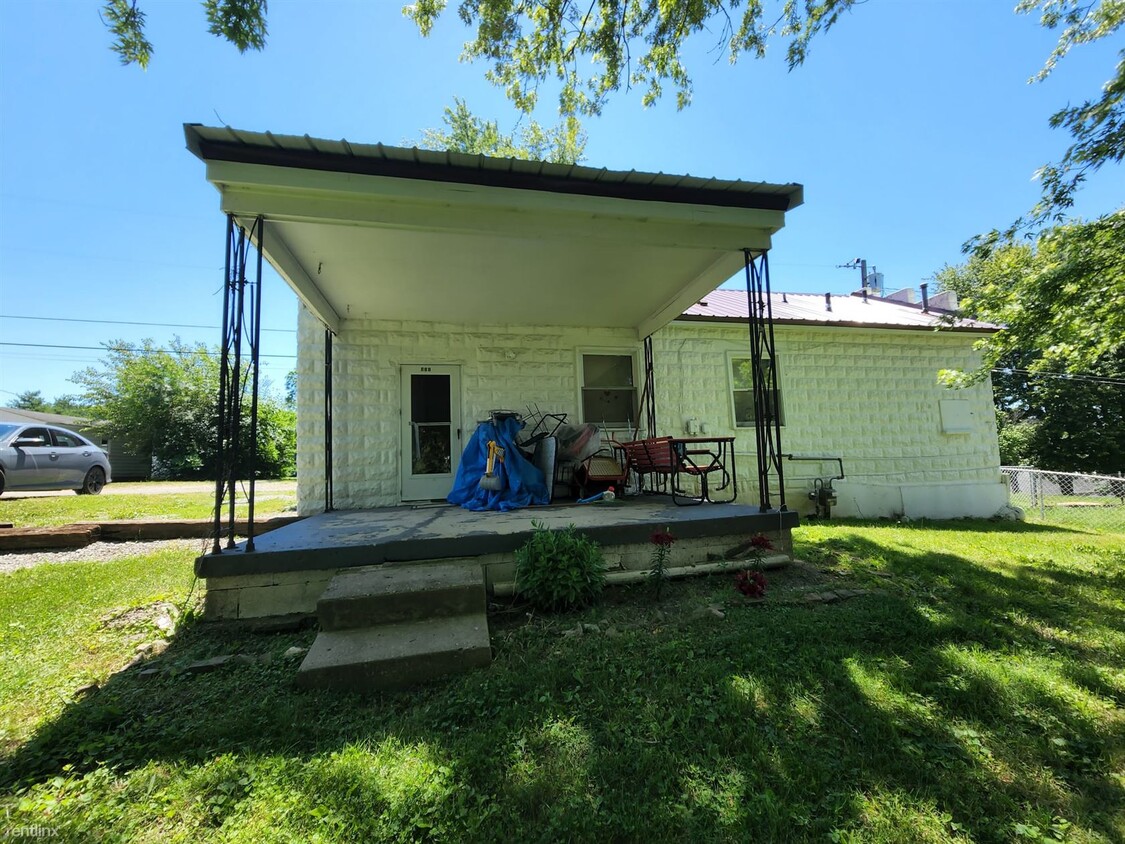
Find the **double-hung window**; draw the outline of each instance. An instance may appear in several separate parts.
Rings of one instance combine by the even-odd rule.
[[[757,427],[758,422],[754,400],[752,366],[752,359],[747,356],[729,356],[729,371],[735,428]],[[775,416],[781,425],[785,424],[779,386],[778,389],[769,389],[770,402]],[[776,380],[775,361],[765,357],[762,361],[762,372],[768,383]]]
[[[626,429],[635,425],[637,418],[637,392],[634,373],[634,356],[629,353],[596,352],[580,354],[582,419],[588,423],[603,424],[608,428]]]

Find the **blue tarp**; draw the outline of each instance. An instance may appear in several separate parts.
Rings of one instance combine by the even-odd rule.
[[[545,505],[550,501],[543,473],[526,459],[517,448],[515,438],[524,423],[513,417],[480,424],[470,439],[463,453],[452,490],[447,497],[448,502],[474,511],[491,510],[507,511],[534,505]],[[494,472],[502,479],[501,490],[487,490],[480,487],[479,482],[485,473],[490,439],[504,450],[504,461],[495,460]]]

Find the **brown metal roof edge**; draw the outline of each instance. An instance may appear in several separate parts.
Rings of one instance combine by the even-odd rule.
[[[853,321],[825,321],[774,317],[773,321],[775,325],[813,326],[831,328],[861,328],[924,331],[951,331],[962,333],[994,334],[1004,329],[996,327],[962,326],[954,325],[909,325],[857,322]],[[675,317],[675,322],[697,322],[746,324],[749,320],[745,317],[686,315]]]
[[[780,211],[787,211],[803,204],[803,186],[795,183],[772,186],[780,191],[732,191],[726,188],[682,187],[653,183],[661,174],[655,174],[651,182],[601,181],[601,177],[613,171],[600,170],[593,178],[573,175],[573,168],[564,175],[547,175],[509,170],[503,171],[459,164],[401,160],[257,145],[240,138],[236,141],[216,141],[203,138],[197,129],[206,128],[201,124],[183,124],[188,149],[200,159],[296,168],[300,169],[456,183],[622,199]]]

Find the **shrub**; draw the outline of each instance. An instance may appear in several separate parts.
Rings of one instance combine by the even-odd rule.
[[[671,551],[671,547],[677,539],[666,526],[663,531],[656,531],[651,535],[650,540],[653,546],[650,562],[649,579],[654,584],[656,599],[660,600],[663,586],[668,577],[667,572],[667,564]]]
[[[546,610],[567,610],[588,605],[605,586],[605,563],[600,547],[592,540],[579,533],[573,525],[561,530],[551,530],[546,525],[532,521],[534,532],[526,544],[516,552],[516,583],[518,592],[538,608]]]

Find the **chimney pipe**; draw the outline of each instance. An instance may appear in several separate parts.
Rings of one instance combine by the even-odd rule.
[[[862,289],[861,287],[863,303],[864,301],[865,305],[868,301],[868,291],[865,285]]]
[[[928,284],[924,282],[920,284],[920,288],[922,300],[922,312],[929,312]]]
[[[826,309],[828,312],[832,312],[831,294],[830,292],[825,293]]]

